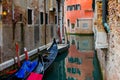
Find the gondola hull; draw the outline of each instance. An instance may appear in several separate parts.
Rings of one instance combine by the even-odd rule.
[[[58,51],[57,42],[56,44],[55,38],[51,46],[47,51],[48,52],[43,55],[39,57],[42,57],[39,59],[41,59],[39,64],[37,68],[30,74],[26,80],[42,80],[43,77],[46,70],[48,69],[55,59],[57,57]]]

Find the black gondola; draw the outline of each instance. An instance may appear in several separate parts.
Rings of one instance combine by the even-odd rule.
[[[29,61],[24,61],[24,62],[20,69],[16,72],[8,77],[9,78],[3,79],[6,80],[38,80],[40,79],[36,79],[38,78],[41,78],[44,74],[44,73],[51,64],[52,64],[56,57],[58,53],[58,49],[57,44],[55,39],[54,39],[52,44],[51,47],[47,50],[47,54],[46,52],[45,54],[40,56],[40,54],[38,58],[39,59],[33,60],[35,61],[31,61],[27,60]],[[36,77],[38,77],[36,78],[35,77]]]
[[[37,59],[33,61],[28,60],[24,61],[22,65],[16,72],[4,79],[1,80],[22,80],[24,78],[38,66],[39,60],[40,59]]]
[[[40,60],[39,64],[33,72],[31,72],[27,79],[23,79],[26,80],[42,80],[44,73],[53,62],[55,59],[58,53],[58,49],[57,44],[55,40],[55,38],[51,46],[47,51],[47,53],[39,57],[41,58],[39,58]]]

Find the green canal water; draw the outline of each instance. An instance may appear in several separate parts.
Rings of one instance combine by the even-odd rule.
[[[95,54],[94,47],[94,39],[93,35],[71,35],[67,38],[69,38],[70,45],[70,49],[69,50],[64,52],[60,55],[59,54],[54,62],[49,68],[45,74],[43,80],[102,80],[102,76],[100,70],[99,64],[96,53]],[[87,61],[91,61],[91,65],[93,66],[93,70],[91,71],[92,75],[89,73],[85,74],[85,78],[84,75],[85,71],[83,70],[85,70],[83,65],[87,63],[88,62],[84,62],[86,61],[89,60]],[[88,60],[85,60],[84,61],[84,57],[80,57],[83,55],[83,56],[86,55],[86,51],[87,52],[89,51],[93,51],[93,57],[89,56],[91,57],[86,58]],[[88,65],[84,66],[88,68],[85,69],[88,70],[89,70],[90,67],[88,67],[86,66]],[[78,55],[79,55],[78,57],[74,57]],[[88,56],[90,54],[88,53],[87,53]],[[76,46],[76,48],[74,47],[72,46]],[[80,55],[79,53],[80,51]]]

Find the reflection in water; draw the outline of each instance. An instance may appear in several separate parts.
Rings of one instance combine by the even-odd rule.
[[[46,72],[43,80],[66,80],[65,66],[65,57],[66,57],[68,53],[66,50],[66,52],[58,56],[57,57],[55,61],[49,68],[47,72]]]
[[[67,72],[70,73],[75,74],[79,74],[80,76],[81,73],[79,68],[67,68]]]
[[[78,36],[73,35],[69,36],[69,38],[71,46],[70,46],[68,55],[66,55],[64,58],[63,54],[68,54],[66,52],[59,56],[57,58],[54,63],[50,68],[46,74],[45,75],[44,80],[94,80],[93,77],[93,55],[94,51],[93,40],[93,36]]]
[[[81,58],[78,58],[68,57],[68,62],[71,63],[82,64],[82,62]]]
[[[69,37],[70,43],[71,45],[69,49],[69,53],[65,60],[67,61],[65,61],[66,73],[66,79],[69,80],[93,80],[93,72],[92,74],[93,70],[93,63],[92,65],[93,59],[93,54],[94,50],[93,41],[93,36],[80,36],[70,35]]]
[[[79,36],[71,35],[69,36],[70,44],[75,44],[78,50],[83,51],[85,51],[88,50],[86,51],[90,50],[94,50],[94,42],[93,44],[94,39],[93,41],[93,36]]]

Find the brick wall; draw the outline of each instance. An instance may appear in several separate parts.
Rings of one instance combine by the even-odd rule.
[[[13,25],[9,24],[4,25],[6,24],[2,25],[4,26],[3,29],[3,51],[2,55],[3,59],[2,57],[3,60],[1,61],[5,61],[9,59],[14,57],[15,53],[15,42],[13,40],[12,27],[12,26]]]

